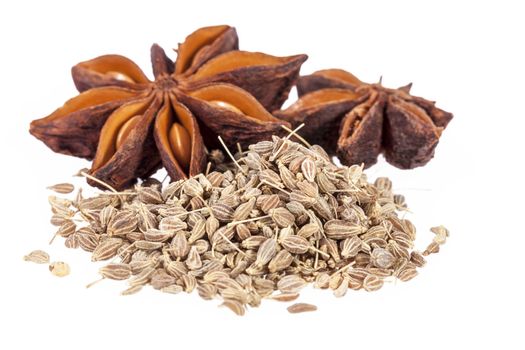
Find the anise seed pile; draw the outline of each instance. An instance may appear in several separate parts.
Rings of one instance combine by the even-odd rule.
[[[408,281],[417,275],[417,269],[425,264],[424,256],[437,252],[448,236],[448,231],[443,227],[434,228],[435,239],[423,253],[413,249],[416,232],[412,223],[397,214],[405,209],[404,196],[392,194],[390,179],[380,177],[371,185],[359,166],[339,167],[333,164],[324,150],[318,146],[305,146],[290,140],[273,136],[273,141],[263,141],[249,146],[248,151],[236,154],[236,163],[224,164],[222,154],[213,151],[210,159],[216,163],[214,171],[164,185],[152,179],[123,192],[108,192],[86,199],[80,192],[73,201],[50,196],[53,214],[52,223],[59,226],[57,235],[64,237],[66,246],[92,252],[92,261],[111,260],[99,270],[103,279],[127,280],[129,287],[122,294],[133,294],[148,284],[161,291],[172,293],[197,291],[203,299],[221,298],[224,305],[239,315],[243,315],[248,305],[255,307],[265,298],[283,301],[295,301],[300,290],[311,282],[316,288],[331,289],[336,297],[344,296],[348,289],[372,291],[380,289],[385,281],[396,279]],[[316,308],[306,303],[291,308],[291,312],[310,311]],[[76,226],[79,220],[85,224]]]

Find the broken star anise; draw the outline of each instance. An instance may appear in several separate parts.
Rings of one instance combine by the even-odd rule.
[[[337,69],[329,69],[316,72],[311,75],[299,78],[297,86],[300,99],[286,110],[276,111],[274,115],[295,125],[305,122],[305,127],[300,131],[308,140],[321,145],[330,153],[338,155],[343,163],[348,165],[364,163],[367,167],[376,163],[379,154],[383,152],[387,161],[396,167],[407,169],[424,165],[432,158],[442,132],[452,118],[452,114],[435,107],[434,103],[423,98],[409,95],[411,84],[394,90],[386,88],[379,84],[369,84],[362,82],[349,72]]]
[[[276,57],[260,53],[238,51],[238,38],[234,28],[227,26],[214,26],[199,29],[187,37],[178,47],[176,62],[171,61],[159,45],[152,45],[151,53],[154,81],[150,80],[134,62],[120,55],[106,55],[80,63],[72,68],[73,80],[80,93],[48,116],[31,122],[30,132],[56,152],[94,160],[89,174],[118,189],[128,187],[138,178],[148,177],[163,164],[173,181],[200,173],[205,165],[205,145],[214,145],[219,134],[229,146],[238,143],[244,146],[283,132],[281,126],[289,124],[272,116],[268,111],[281,107],[297,77],[300,67],[307,56]],[[93,186],[99,184],[88,179]]]

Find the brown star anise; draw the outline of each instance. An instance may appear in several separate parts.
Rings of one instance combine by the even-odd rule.
[[[453,115],[435,107],[434,103],[423,98],[409,95],[411,84],[394,90],[386,88],[379,84],[369,84],[362,82],[349,72],[337,69],[317,71],[311,75],[299,78],[297,86],[300,99],[286,110],[276,111],[274,115],[295,125],[305,122],[305,127],[300,131],[309,141],[319,144],[333,154],[337,154],[346,165],[364,163],[367,167],[376,163],[378,155],[383,152],[387,161],[393,165],[405,169],[412,168],[424,165],[432,158],[440,136]]]
[[[155,81],[150,81],[140,68],[128,58],[118,55],[106,55],[80,63],[72,68],[73,80],[80,93],[48,116],[31,122],[30,132],[56,152],[92,159],[91,175],[118,189],[127,187],[140,177],[148,177],[163,164],[173,181],[202,172],[205,162],[205,144],[214,145],[219,134],[229,146],[238,143],[244,146],[283,132],[281,125],[290,125],[272,116],[268,111],[281,107],[297,77],[301,64],[306,60],[306,56],[275,57],[261,53],[238,51],[238,38],[234,28],[227,26],[214,26],[199,29],[187,37],[178,48],[176,61],[172,62],[158,45],[154,44],[150,50]],[[98,183],[88,180],[93,186]]]

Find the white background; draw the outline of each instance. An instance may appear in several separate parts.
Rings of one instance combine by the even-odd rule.
[[[413,2],[320,1],[310,4],[266,0],[257,2],[202,1],[186,2],[147,2],[3,1],[0,6],[1,174],[1,226],[0,349],[21,349],[204,348],[257,349],[280,348],[355,349],[361,348],[424,349],[476,348],[523,349],[524,272],[523,174],[524,83],[524,12],[512,2]],[[427,228],[444,223],[452,233],[440,254],[431,257],[419,277],[408,283],[390,284],[377,293],[349,292],[345,298],[335,299],[330,292],[307,289],[300,300],[318,305],[318,313],[288,315],[285,304],[269,301],[240,318],[216,306],[219,301],[203,302],[195,295],[168,295],[148,290],[131,297],[118,296],[125,284],[106,281],[86,291],[85,284],[97,278],[96,266],[82,250],[66,250],[59,238],[51,248],[46,244],[55,229],[49,223],[46,185],[73,180],[70,175],[88,165],[86,161],[56,154],[28,134],[29,121],[47,115],[76,93],[70,75],[70,67],[78,62],[106,53],[119,53],[134,59],[150,76],[149,47],[155,41],[169,50],[197,27],[224,23],[237,27],[241,49],[280,55],[307,53],[310,57],[301,70],[305,75],[321,68],[339,67],[349,70],[365,81],[376,82],[382,74],[384,84],[393,88],[414,81],[413,94],[437,100],[439,106],[456,114],[437,148],[435,159],[423,168],[402,172],[383,162],[369,170],[370,177],[387,176],[393,178],[395,189],[406,196],[418,229],[418,244],[422,249],[431,238]],[[46,249],[54,259],[67,261],[73,269],[70,276],[61,280],[50,275],[46,267],[23,262],[21,257],[33,249]]]

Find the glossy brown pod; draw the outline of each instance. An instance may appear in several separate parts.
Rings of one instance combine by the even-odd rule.
[[[151,103],[150,98],[136,100],[123,105],[110,116],[101,131],[99,146],[90,170],[90,174],[116,188],[124,188],[132,184],[137,177],[147,177],[159,168],[161,164],[160,158],[156,150],[152,132],[152,123],[160,106],[160,101],[154,99]],[[127,121],[134,117],[138,117],[134,127],[130,129],[128,134],[118,147],[116,142],[120,131]],[[88,179],[88,183],[95,186],[97,183]]]
[[[186,94],[180,94],[179,100],[186,105],[213,134],[224,138],[228,146],[233,146],[238,143],[244,148],[259,141],[271,139],[271,135],[281,135],[286,133],[282,126],[290,127],[290,124],[275,117],[266,110],[255,98],[245,91],[233,85],[227,84],[213,84],[191,91]]]
[[[30,125],[30,133],[42,141],[55,152],[90,159],[94,157],[99,139],[100,131],[109,116],[120,106],[137,95],[132,91],[116,87],[105,87],[87,91],[69,100],[61,107],[45,118],[32,121]]]
[[[337,88],[351,90],[355,90],[364,83],[352,74],[340,69],[327,69],[315,72],[310,75],[300,77],[297,83],[297,88],[299,96],[305,95],[310,92],[326,88]]]
[[[155,129],[154,133],[156,144],[164,165],[168,173],[172,179],[179,178],[183,178],[187,175],[191,177],[201,172],[205,165],[206,161],[204,145],[198,124],[196,119],[189,109],[170,94],[167,98],[169,103],[165,103],[163,107],[159,112],[155,124]],[[183,129],[188,130],[189,144],[182,146],[183,142],[179,142],[180,148],[179,152],[184,153],[189,152],[189,161],[181,161],[175,148],[176,147],[170,139],[170,130],[176,123],[181,125]]]
[[[291,123],[293,128],[303,123],[305,124],[300,133],[312,143],[320,145],[329,153],[335,153],[337,148],[337,143],[333,141],[338,139],[339,131],[339,127],[343,118],[347,113],[366,99],[365,95],[359,94],[349,90],[333,88],[316,91],[306,95],[285,110],[273,112],[275,116]]]
[[[307,59],[307,55],[298,55],[286,57],[276,57],[257,52],[232,51],[211,60],[204,66],[199,69],[191,78],[189,82],[192,88],[195,88],[212,83],[221,82],[225,82],[238,86],[254,96],[267,110],[272,111],[280,108],[288,96],[289,89],[296,83],[301,65]]]
[[[383,130],[383,124],[384,120],[383,113],[385,102],[385,95],[370,91],[367,100],[346,114],[341,123],[337,145],[337,153],[345,164],[358,164],[363,163],[369,166],[376,163],[378,157],[382,150]]]

